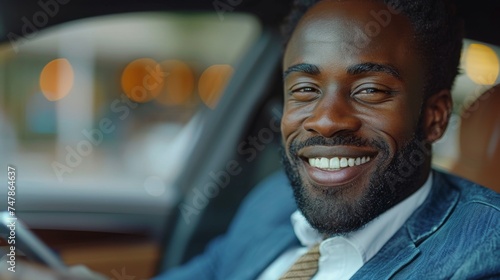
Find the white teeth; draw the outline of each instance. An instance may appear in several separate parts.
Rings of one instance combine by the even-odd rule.
[[[340,161],[338,157],[335,157],[330,160],[330,168],[337,169],[341,168],[340,167]]]
[[[318,167],[323,168],[329,168],[329,160],[326,158],[321,158],[320,164],[319,164],[320,166]]]
[[[309,164],[313,167],[330,170],[356,166],[367,163],[371,159],[368,155],[367,157],[347,158],[343,157],[339,158],[340,157],[334,157],[330,159],[322,157],[323,158],[312,158],[308,159]]]

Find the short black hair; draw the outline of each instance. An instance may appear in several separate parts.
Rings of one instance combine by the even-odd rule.
[[[459,71],[459,65],[463,39],[463,23],[458,14],[456,7],[448,0],[379,0],[392,9],[400,12],[410,20],[415,33],[416,50],[421,55],[425,62],[426,72],[426,81],[424,87],[425,94],[427,97],[444,89],[451,90],[454,81]],[[282,31],[285,41],[287,43],[299,21],[309,8],[323,0],[295,0],[290,13],[286,19],[282,27]]]

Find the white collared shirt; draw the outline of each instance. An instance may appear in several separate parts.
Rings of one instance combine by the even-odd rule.
[[[334,279],[339,280],[348,279],[354,275],[366,262],[372,258],[397,231],[420,205],[424,202],[430,191],[432,184],[432,172],[425,183],[420,189],[410,196],[371,221],[365,226],[359,230],[345,235],[332,237],[322,241],[322,237],[307,221],[300,211],[296,211],[291,215],[291,219],[294,231],[302,246],[289,249],[280,256],[259,276],[258,280],[272,280],[279,279],[293,264],[298,258],[307,252],[310,247],[320,242],[320,255],[318,271],[312,280],[319,280]]]

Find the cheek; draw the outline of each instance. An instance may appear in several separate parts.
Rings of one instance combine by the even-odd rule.
[[[399,116],[397,124],[398,124],[402,133],[408,137],[413,137],[418,128],[418,124],[421,116],[421,111],[423,102],[423,98],[422,98],[420,93],[414,93],[411,98],[407,99],[400,107],[405,109],[399,111]]]
[[[300,121],[296,118],[297,117],[289,112],[290,111],[285,110],[283,114],[281,122],[281,126],[282,138],[285,143],[288,142],[288,139],[293,132],[297,131],[297,130],[300,126]]]
[[[282,137],[286,144],[299,133],[301,129],[302,124],[309,114],[307,107],[295,107],[285,104],[284,111],[281,123],[281,127]]]
[[[390,109],[374,112],[364,116],[364,123],[368,125],[373,130],[387,140],[389,145],[398,148],[402,146],[413,137],[416,130],[420,113],[419,106],[410,104],[407,102],[398,102],[400,103]]]

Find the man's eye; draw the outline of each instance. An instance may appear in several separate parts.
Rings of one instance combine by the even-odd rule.
[[[294,92],[316,92],[317,90],[311,87],[304,87],[291,91]]]
[[[379,92],[380,91],[374,88],[368,88],[370,89],[365,89],[360,91],[360,92],[357,93],[359,94],[366,94]]]
[[[357,99],[364,102],[371,103],[383,102],[393,96],[393,92],[389,90],[385,90],[376,88],[364,88],[353,93],[352,96]]]
[[[391,92],[390,91],[382,90],[375,88],[366,88],[368,89],[363,89],[359,91],[356,93],[354,94],[368,94],[383,93],[387,94]]]
[[[313,87],[302,87],[300,88],[292,89],[290,93],[290,94],[294,100],[295,99],[299,101],[309,101],[315,99],[318,95],[320,91],[317,89]]]

